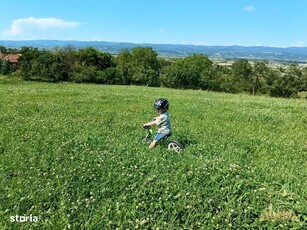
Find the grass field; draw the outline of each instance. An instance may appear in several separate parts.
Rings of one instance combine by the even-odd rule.
[[[280,99],[195,91],[148,87],[37,83],[8,80],[1,78],[0,86],[0,229],[188,229],[264,229],[268,228],[289,229],[307,229],[307,100]],[[140,139],[144,132],[142,125],[156,115],[152,108],[154,99],[165,96],[170,102],[170,111],[175,138],[186,144],[186,150],[180,154],[173,153],[160,146],[150,152]],[[38,216],[38,222],[12,222],[10,218],[16,216]]]

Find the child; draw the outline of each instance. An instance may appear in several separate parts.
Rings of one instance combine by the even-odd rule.
[[[160,140],[172,134],[172,130],[170,120],[169,114],[168,113],[169,103],[166,99],[162,98],[156,100],[153,106],[154,109],[156,109],[158,115],[154,120],[143,125],[143,127],[151,126],[156,125],[158,126],[158,132],[155,137],[154,139],[149,146],[149,149],[153,149]]]

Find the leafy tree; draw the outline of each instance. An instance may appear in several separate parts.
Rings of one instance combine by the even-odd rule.
[[[264,94],[271,94],[272,89],[276,86],[274,86],[278,78],[279,78],[283,75],[278,68],[272,68],[268,67],[268,70],[265,76],[264,77],[264,85],[263,83],[259,91]]]
[[[201,89],[208,90],[217,91],[221,91],[221,78],[219,74],[218,73],[218,69],[213,66],[212,62],[211,61],[201,73],[200,84]]]
[[[8,52],[7,48],[4,46],[0,45],[0,53],[5,54],[9,53]]]
[[[99,53],[98,55],[98,50],[95,49],[91,47],[87,47],[89,48],[85,48],[78,50],[78,63],[79,63],[83,66],[87,67],[92,66],[97,66],[99,62],[98,59]]]
[[[245,59],[238,59],[240,60],[236,60],[232,65],[232,70],[234,81],[235,86],[239,92],[242,91],[251,91],[253,85],[252,72],[252,67],[250,63]]]
[[[131,84],[142,85],[159,86],[159,75],[161,67],[157,57],[157,53],[150,47],[134,47],[130,53],[127,49],[120,52],[116,59],[117,64],[116,69],[118,76],[119,82],[123,84]]]
[[[171,60],[160,57],[158,59],[159,66],[161,71],[164,67],[171,65],[172,63],[172,61]]]
[[[267,65],[267,62],[263,61],[256,61],[254,65],[254,70],[252,74],[252,94],[255,95],[261,88],[265,83],[266,76],[268,75],[269,69]]]
[[[295,97],[302,88],[303,83],[301,77],[302,77],[302,73],[297,64],[292,64],[288,69],[285,74],[283,74],[278,78],[276,80],[270,92],[271,97],[272,96],[279,97]]]
[[[113,68],[117,65],[115,65],[115,61],[114,57],[110,54],[109,53],[99,52],[98,54],[98,58],[97,69],[101,71],[101,70],[105,70],[109,68]]]
[[[163,68],[162,74],[160,78],[161,82],[161,84],[167,87],[178,88],[183,88],[182,79],[183,79],[185,74],[184,71],[183,61],[177,60],[170,65]]]
[[[139,85],[143,85],[158,86],[159,84],[159,78],[160,66],[157,57],[158,56],[156,52],[150,47],[136,47],[131,50],[132,59],[131,65],[132,67],[131,71],[132,73],[132,79],[133,83]]]
[[[13,54],[17,54],[18,53],[18,49],[16,48],[7,48],[7,53]]]
[[[1,60],[0,58],[0,74],[7,75],[11,73],[12,72],[12,68],[11,65],[8,60],[4,59]]]
[[[113,84],[117,84],[116,73],[116,68],[114,67],[110,67],[112,68],[108,68],[102,71],[97,71],[96,82],[97,83],[104,83]]]
[[[185,83],[191,86],[188,88],[193,88],[210,89],[212,86],[211,82],[212,83],[215,76],[214,77],[214,72],[213,63],[207,56],[199,54],[196,54],[185,58],[184,63],[185,61],[185,70],[187,74],[186,78],[184,79],[189,80]],[[190,72],[190,75],[187,73]]]
[[[79,64],[75,66],[75,70],[72,75],[72,79],[73,81],[78,83],[85,82],[85,83],[96,82],[96,78],[97,72],[95,66],[84,66]]]
[[[58,81],[62,80],[62,76],[61,67],[62,61],[59,56],[55,55],[55,54],[48,50],[39,50],[36,48],[27,47],[29,48],[23,48],[23,52],[20,61],[20,69],[23,79],[28,80],[33,80],[54,81]]]
[[[36,77],[38,79],[46,81],[59,81],[61,78],[60,72],[57,70],[59,70],[59,66],[60,60],[57,59],[57,55],[56,57],[51,51],[43,50],[44,51],[39,51],[40,53],[39,58],[35,59],[31,69],[31,75]]]
[[[57,49],[56,48],[54,53],[59,61],[58,65],[58,70],[61,77],[60,81],[68,81],[68,82],[72,80],[73,76],[72,77],[74,70],[75,72],[75,67],[77,63],[77,60],[78,58],[76,49],[71,45],[67,45],[62,48]]]
[[[75,73],[73,78],[78,82],[82,81],[82,73],[84,78],[84,82],[104,83],[108,81],[112,81],[113,78],[115,78],[115,71],[107,71],[107,73],[102,73],[109,68],[114,68],[115,64],[114,59],[111,54],[103,53],[96,49],[89,47],[90,48],[79,49],[77,57],[77,64],[74,70]],[[110,76],[110,73],[113,73],[113,76]],[[108,77],[101,77],[104,75]]]
[[[17,52],[22,54],[20,60],[20,67],[14,76],[21,75],[23,79],[30,80],[59,81],[93,82],[95,83],[126,84],[147,85],[156,86],[163,85],[169,87],[179,88],[200,89],[235,93],[245,91],[250,91],[254,96],[257,92],[268,93],[272,96],[287,97],[295,96],[301,91],[307,91],[307,68],[301,69],[297,64],[293,64],[288,67],[270,68],[265,61],[256,61],[253,67],[246,59],[240,59],[234,62],[232,66],[225,66],[213,65],[213,63],[206,55],[196,54],[180,59],[168,60],[164,58],[158,58],[156,52],[150,47],[136,47],[130,51],[126,50],[121,51],[115,59],[111,54],[101,52],[94,48],[90,47],[78,50],[71,46],[67,46],[62,48],[57,48],[52,51],[48,50],[41,50],[31,47],[23,47],[18,51],[0,46],[0,52]],[[3,60],[0,63],[0,74],[9,74],[13,71],[15,71],[14,66]]]
[[[116,67],[117,77],[118,75],[117,83],[121,84],[128,85],[132,83],[132,75],[131,71],[132,67],[132,58],[133,60],[131,53],[126,49],[119,53],[116,59]]]
[[[33,71],[31,71],[36,61],[36,59],[38,59],[40,55],[40,50],[39,52],[38,48],[28,47],[23,47],[21,54],[23,54],[22,55],[19,60],[20,64],[21,74],[23,79],[25,80],[29,80],[33,79],[32,72]],[[38,65],[37,63],[36,65]]]
[[[200,88],[205,89],[210,89],[211,85],[211,81],[214,77],[214,70],[212,61],[206,56],[201,54],[196,54],[182,59],[180,59],[174,62],[169,66],[165,67],[163,72],[162,81],[165,86],[177,88],[183,88],[196,89]]]
[[[302,77],[301,75],[302,79],[302,86],[301,91],[306,91],[307,93],[307,68],[304,68],[302,71]]]
[[[220,91],[230,93],[237,93],[237,89],[235,87],[234,81],[231,68],[227,66],[217,66],[216,69],[216,75],[217,87],[213,90],[218,91]]]

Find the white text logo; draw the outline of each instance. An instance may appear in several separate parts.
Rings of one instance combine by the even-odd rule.
[[[38,217],[36,216],[32,216],[32,214],[29,215],[31,216],[20,216],[18,215],[14,216],[10,216],[10,221],[13,222],[38,222]]]

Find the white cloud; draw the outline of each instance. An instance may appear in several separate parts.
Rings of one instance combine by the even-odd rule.
[[[45,32],[49,30],[59,29],[74,28],[78,27],[81,24],[77,22],[70,22],[55,18],[38,18],[31,17],[27,18],[23,18],[12,21],[11,27],[10,29],[3,32],[3,36],[4,35],[8,37],[24,37],[31,34],[43,31]]]
[[[294,44],[291,45],[294,47],[304,47],[304,43],[305,42],[302,41],[298,42]]]
[[[251,12],[251,11],[255,11],[256,9],[256,7],[254,6],[246,6],[245,8],[244,6],[244,11]]]

